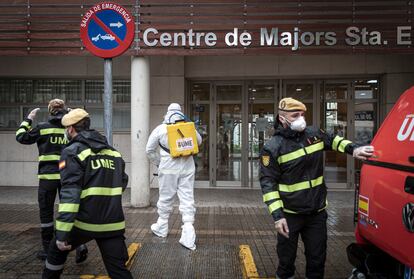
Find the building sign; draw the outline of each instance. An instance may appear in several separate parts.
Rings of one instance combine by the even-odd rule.
[[[118,56],[127,50],[128,50],[134,38],[135,23],[133,17],[126,9],[119,5],[114,3],[105,2],[96,5],[89,9],[82,17],[80,27],[80,33],[81,39],[85,47],[92,53],[97,56],[104,58],[110,58]]]
[[[259,33],[260,38],[254,38],[252,32],[235,28],[231,31],[226,33],[224,37],[224,42],[227,47],[250,47],[254,41],[260,40],[260,47],[289,47],[293,51],[297,50],[302,47],[313,46],[336,46],[339,42],[338,35],[335,31],[319,32],[301,32],[299,27],[294,27],[292,31],[281,31],[276,27],[272,28],[260,28]],[[151,27],[144,30],[143,35],[143,42],[148,47],[162,46],[163,47],[213,47],[217,45],[219,41],[218,36],[213,32],[198,32],[190,29],[186,32],[164,32],[160,33],[156,28]],[[341,39],[347,45],[351,47],[358,46],[385,46],[390,43],[383,35],[381,31],[369,30],[365,27],[361,28],[354,26],[350,26],[344,30],[345,37]],[[398,26],[395,31],[396,41],[394,44],[402,46],[412,46],[411,33],[412,26]]]

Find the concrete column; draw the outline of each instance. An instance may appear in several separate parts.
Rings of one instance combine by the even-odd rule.
[[[131,60],[131,170],[130,174],[131,186],[131,205],[135,207],[145,207],[150,205],[150,186],[149,163],[145,150],[146,144],[149,136],[150,108],[150,63],[148,57],[132,57]]]

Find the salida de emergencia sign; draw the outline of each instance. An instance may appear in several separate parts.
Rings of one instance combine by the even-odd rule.
[[[91,7],[82,17],[80,27],[80,34],[82,42],[89,51],[95,55],[104,58],[110,58],[118,56],[127,50],[131,44],[134,38],[135,23],[133,17],[126,9],[119,5],[114,3],[104,2]]]
[[[332,31],[328,32],[300,32],[299,28],[295,27],[292,31],[281,32],[277,27],[273,28],[260,28],[260,46],[265,47],[289,47],[294,51],[303,46],[335,46],[338,42],[337,33]],[[214,32],[196,32],[191,29],[186,32],[178,32],[170,33],[166,32],[160,33],[156,28],[147,28],[143,33],[143,40],[145,45],[151,47],[159,45],[166,47],[195,47],[204,46],[213,47],[217,44],[218,38]],[[350,46],[385,46],[390,42],[385,39],[380,31],[371,30],[354,26],[350,26],[344,30],[345,34],[345,43]],[[253,38],[252,33],[234,28],[233,30],[225,34],[224,41],[228,47],[248,47],[252,44]],[[412,44],[411,37],[411,26],[397,26],[396,33],[396,45],[408,46]]]

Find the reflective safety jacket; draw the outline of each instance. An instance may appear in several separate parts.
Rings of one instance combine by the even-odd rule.
[[[327,205],[327,190],[323,176],[323,150],[332,150],[344,153],[352,154],[356,145],[340,136],[331,136],[321,130],[312,127],[308,127],[302,132],[298,132],[294,131],[289,128],[286,129],[279,126],[276,130],[274,135],[270,140],[266,142],[261,152],[260,165],[260,182],[263,194],[263,200],[267,205],[270,212],[275,221],[284,218],[284,212],[295,214],[311,214],[325,209]]]
[[[28,145],[37,143],[39,155],[38,176],[39,179],[47,181],[55,181],[60,179],[58,164],[62,150],[68,142],[64,135],[65,133],[65,129],[61,124],[61,120],[64,114],[65,113],[59,113],[55,116],[50,116],[47,122],[39,123],[35,128],[31,128],[32,120],[26,119],[22,122],[16,133],[16,139],[19,143]]]
[[[81,131],[68,145],[62,152],[59,168],[61,173],[61,194],[55,228],[57,239],[62,241],[69,240],[70,233],[74,228],[91,237],[107,237],[124,234],[125,223],[122,205],[122,194],[128,184],[128,177],[125,171],[125,163],[120,153],[108,144],[105,137],[93,130]]]

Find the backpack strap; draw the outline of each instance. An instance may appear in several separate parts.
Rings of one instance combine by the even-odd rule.
[[[177,121],[174,122],[185,121],[186,116],[182,113],[180,112],[175,112],[171,114],[168,121],[169,125],[171,122],[171,117],[175,115],[178,115],[182,117],[183,118]]]
[[[169,149],[165,147],[159,142],[159,144],[160,148],[164,150],[166,152],[170,154],[170,150]]]

